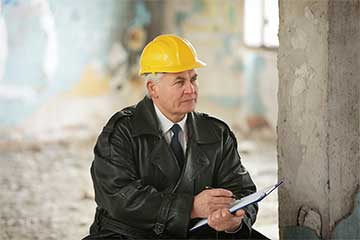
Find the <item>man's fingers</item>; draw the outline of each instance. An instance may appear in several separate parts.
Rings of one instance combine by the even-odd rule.
[[[224,189],[218,188],[216,189],[208,189],[203,191],[197,195],[195,196],[191,216],[192,218],[201,217],[207,217],[214,212],[219,209],[224,209],[222,208],[228,209],[230,205],[231,204],[235,201],[232,197],[233,195],[231,191]]]
[[[219,209],[213,212],[211,215],[213,218],[214,219],[233,219],[237,221],[237,220],[241,220],[245,215],[245,214],[244,210],[238,210],[235,214],[231,214],[227,208],[221,208],[223,209]]]
[[[229,208],[229,204],[212,204],[209,206],[212,210],[216,210],[224,208],[228,209]]]
[[[222,218],[224,218],[228,217],[230,213],[229,212],[228,210],[222,209],[221,214]]]
[[[206,190],[211,196],[216,197],[229,197],[233,196],[233,193],[231,191],[224,189],[219,188],[215,189],[212,189]]]
[[[245,215],[245,211],[242,209],[239,210],[235,212],[235,216],[240,217],[244,217]]]
[[[213,221],[216,220],[221,219],[228,218],[232,217],[231,213],[225,208],[221,208],[223,209],[219,209],[211,214],[211,216],[210,216]]]
[[[211,214],[208,218],[208,220],[209,226],[213,228],[218,231],[223,231],[227,229],[234,229],[239,227],[240,225],[244,216],[244,215],[239,216],[231,214],[226,208],[222,208],[224,209],[219,209]],[[242,211],[237,214],[241,214]]]
[[[213,197],[210,199],[210,203],[213,204],[224,204],[228,205],[234,202],[235,200],[233,198],[227,197]]]

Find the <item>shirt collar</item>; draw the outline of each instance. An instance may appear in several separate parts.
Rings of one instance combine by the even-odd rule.
[[[174,123],[165,116],[158,108],[154,102],[154,106],[156,114],[159,120],[161,129],[164,132],[162,133],[167,133],[170,129],[175,123]],[[181,127],[182,131],[185,131],[185,126],[187,118],[187,113],[184,118],[180,121],[176,123]]]

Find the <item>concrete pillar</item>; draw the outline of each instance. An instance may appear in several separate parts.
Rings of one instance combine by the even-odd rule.
[[[279,179],[285,180],[285,184],[279,189],[279,222],[281,238],[293,238],[309,236],[327,239],[340,237],[334,233],[341,232],[343,238],[360,238],[359,205],[355,204],[356,193],[360,197],[360,125],[359,121],[360,107],[360,0],[311,0],[301,1],[279,0],[280,17],[278,66],[279,74],[279,85],[278,100],[279,104],[278,127],[278,155]],[[356,221],[349,217],[356,214]]]

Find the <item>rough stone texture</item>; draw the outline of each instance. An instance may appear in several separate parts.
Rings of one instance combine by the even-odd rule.
[[[279,190],[279,214],[280,236],[284,227],[297,225],[297,216],[301,206],[306,206],[319,212],[322,219],[322,237],[328,238],[337,221],[349,214],[352,205],[356,188],[360,181],[358,173],[360,169],[359,164],[359,98],[360,85],[359,80],[359,1],[292,1],[280,0],[280,27],[279,34],[280,44],[278,60],[279,78],[279,85],[278,100],[279,104],[278,127],[278,151],[279,179],[285,179],[285,186]]]
[[[298,212],[302,205],[307,205],[311,208],[316,209],[321,213],[325,211],[326,207],[323,203],[323,199],[327,198],[327,189],[325,185],[328,177],[326,161],[320,161],[326,158],[326,127],[324,123],[326,118],[326,109],[322,108],[326,101],[326,88],[322,87],[326,85],[328,69],[326,63],[328,58],[327,53],[327,1],[280,1],[280,30],[279,34],[280,44],[278,60],[279,78],[279,89],[278,96],[279,102],[278,129],[278,153],[279,179],[283,179],[286,184],[278,191],[281,201],[279,205],[280,215],[280,228],[287,225],[296,225]],[[308,17],[310,12],[312,17]]]
[[[330,226],[333,230],[335,224],[347,215],[349,215],[354,205],[355,194],[360,183],[360,134],[359,121],[360,113],[359,109],[360,103],[360,64],[360,0],[355,1],[331,1],[329,5],[329,47],[329,56],[328,105],[328,128],[327,145],[329,168],[329,222]],[[360,222],[357,222],[357,227],[360,228]]]
[[[310,209],[306,207],[301,207],[298,217],[298,224],[301,226],[307,227],[307,226],[315,231],[317,236],[320,236],[321,234],[321,218],[320,214],[312,209]]]

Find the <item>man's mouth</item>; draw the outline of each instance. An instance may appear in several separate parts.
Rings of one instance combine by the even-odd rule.
[[[192,98],[192,99],[183,100],[183,102],[191,102],[196,101],[196,98]]]

